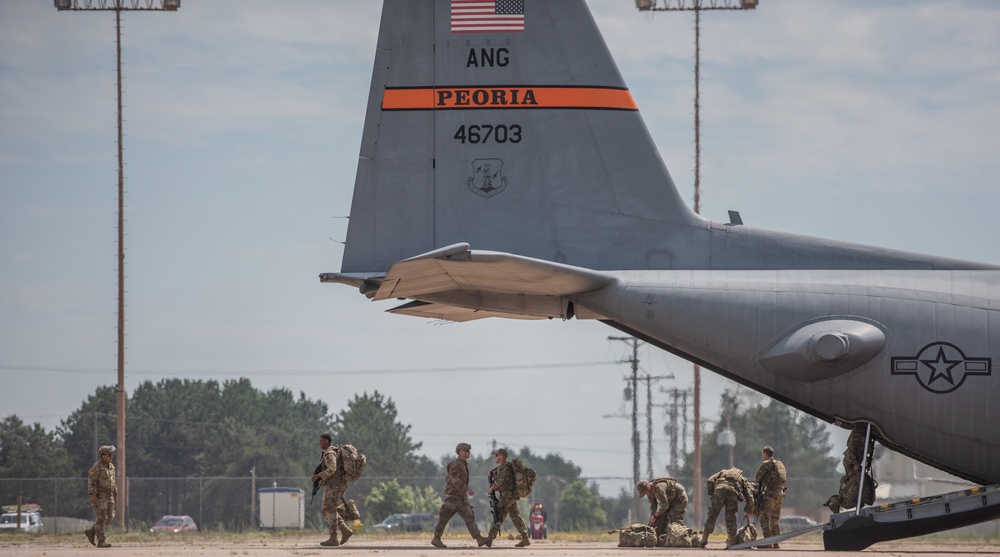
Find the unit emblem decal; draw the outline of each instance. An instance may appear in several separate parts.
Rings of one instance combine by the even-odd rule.
[[[923,347],[916,356],[891,358],[891,374],[896,375],[914,375],[921,386],[928,391],[940,394],[949,393],[959,388],[970,375],[991,375],[991,358],[968,357],[955,345],[945,342],[935,342]]]
[[[502,173],[503,161],[500,159],[493,158],[491,159],[475,159],[472,163],[473,175],[467,179],[467,184],[470,190],[479,195],[487,199],[500,193],[507,187],[508,180]]]

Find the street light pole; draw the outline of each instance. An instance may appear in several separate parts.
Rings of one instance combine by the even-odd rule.
[[[693,11],[695,15],[695,65],[694,69],[695,87],[694,109],[695,129],[694,209],[695,214],[700,214],[700,156],[701,152],[700,137],[700,28],[702,11],[726,11],[751,10],[757,8],[758,0],[635,0],[638,11]],[[703,505],[702,490],[701,449],[701,419],[700,415],[701,381],[701,367],[697,364],[693,364],[693,437],[694,451],[693,474],[694,492],[693,496],[694,516],[701,516]]]
[[[121,11],[176,11],[180,6],[180,0],[160,0],[160,7],[155,7],[152,0],[54,0],[55,8],[60,11],[114,11],[116,26],[116,74],[117,96],[117,151],[118,173],[118,246],[117,365],[117,382],[116,395],[117,417],[117,431],[116,442],[117,446],[116,483],[118,494],[116,501],[116,522],[119,527],[125,528],[128,494],[128,484],[126,478],[126,436],[125,413],[126,392],[125,387],[125,365],[124,352],[125,348],[124,287],[124,201],[123,122],[121,44]]]

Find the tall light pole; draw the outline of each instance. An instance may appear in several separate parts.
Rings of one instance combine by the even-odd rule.
[[[695,161],[694,184],[694,212],[700,215],[700,28],[700,15],[702,11],[721,11],[751,10],[757,8],[758,0],[635,0],[638,11],[693,11],[695,15],[695,62],[694,71],[695,95],[694,100],[695,122]],[[693,424],[694,462],[693,470],[694,494],[693,501],[695,518],[701,516],[703,505],[702,492],[700,488],[702,484],[701,455],[701,424],[700,411],[701,379],[700,366],[693,363]]]
[[[117,448],[116,481],[118,492],[116,507],[117,523],[119,527],[125,528],[128,496],[126,474],[126,457],[125,408],[126,394],[124,377],[125,367],[124,352],[125,348],[124,335],[124,224],[123,209],[124,179],[122,113],[121,29],[121,11],[176,11],[180,6],[180,0],[159,0],[159,6],[154,6],[154,0],[54,0],[55,8],[60,11],[114,11],[116,26],[116,48],[118,187],[118,266],[117,383],[116,395],[117,413]]]

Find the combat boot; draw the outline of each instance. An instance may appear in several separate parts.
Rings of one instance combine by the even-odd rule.
[[[112,547],[112,545],[103,540],[98,541],[98,542],[96,547],[101,548],[108,548]]]
[[[341,539],[339,543],[342,545],[346,544],[347,540],[353,535],[354,531],[345,524],[345,525],[340,526],[340,531],[342,535]]]
[[[340,546],[338,541],[335,533],[331,533],[329,539],[320,543],[321,546],[331,547]]]
[[[431,545],[438,548],[446,548],[448,547],[444,544],[439,536],[435,536],[431,541]]]
[[[90,544],[96,546],[95,536],[95,532],[93,527],[84,531],[85,534]]]
[[[481,533],[475,536],[478,547],[486,546],[491,548],[492,542],[492,538],[486,537],[481,535]]]
[[[698,547],[705,549],[707,545],[709,536],[709,534],[705,533],[702,538],[700,542],[699,544],[698,542]]]
[[[525,547],[529,545],[530,545],[530,540],[528,534],[524,533],[526,534],[521,534],[521,540],[519,543],[515,544],[515,547]]]

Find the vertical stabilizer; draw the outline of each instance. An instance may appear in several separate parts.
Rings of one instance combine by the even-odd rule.
[[[597,269],[669,268],[676,251],[659,244],[671,228],[671,243],[681,242],[685,235],[679,231],[703,222],[681,200],[584,0],[385,0],[359,161],[342,272],[381,271],[400,260],[450,244],[466,242],[474,248],[499,251]]]

